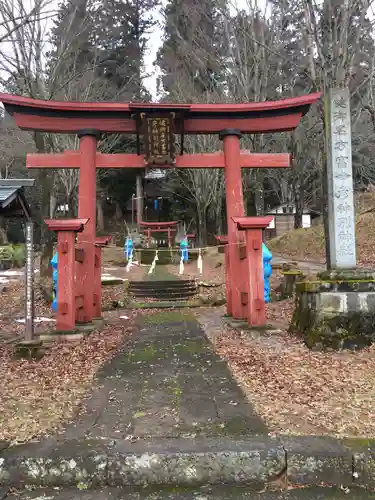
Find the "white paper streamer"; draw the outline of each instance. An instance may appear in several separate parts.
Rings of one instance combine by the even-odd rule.
[[[200,273],[201,275],[203,271],[203,262],[201,253],[201,249],[199,249],[198,252],[198,254],[197,267]]]
[[[184,270],[184,263],[182,255],[180,261],[179,273],[180,275],[183,274]]]
[[[158,250],[156,250],[155,256],[152,263],[150,268],[148,274],[152,274],[154,270],[156,265],[156,261],[158,260]]]
[[[132,259],[132,255],[130,255],[129,258],[126,268],[126,271],[129,272],[133,264]]]

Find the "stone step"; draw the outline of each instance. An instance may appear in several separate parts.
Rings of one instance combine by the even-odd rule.
[[[130,294],[137,298],[149,298],[173,300],[185,300],[194,296],[197,292],[197,286],[195,280],[157,280],[153,281],[133,281],[129,283],[129,287],[128,289]]]
[[[285,491],[268,491],[258,492],[246,487],[242,488],[233,488],[225,486],[219,488],[211,487],[205,487],[197,489],[182,489],[178,491],[176,488],[146,489],[135,490],[126,488],[117,488],[107,487],[96,489],[82,490],[75,488],[69,488],[58,490],[53,488],[33,489],[29,488],[23,491],[18,490],[16,497],[4,488],[3,493],[0,486],[0,500],[11,500],[17,498],[21,500],[40,500],[44,499],[57,500],[121,500],[236,500],[349,500],[368,500],[374,498],[374,493],[364,490],[357,489],[348,491],[340,489],[318,488],[297,489]]]
[[[129,281],[129,288],[140,289],[171,289],[192,288],[196,288],[196,282],[193,280],[156,280],[154,281]]]
[[[170,288],[155,288],[129,287],[129,292],[134,293],[134,292],[151,293],[168,293],[172,294],[177,293],[193,292],[193,294],[197,293],[197,291],[196,287],[192,287]]]
[[[168,292],[172,293],[177,292],[192,292],[197,293],[197,287],[195,286],[175,287],[167,288],[169,287],[156,287],[158,288],[150,287],[143,287],[131,286],[128,288],[129,292],[149,292],[153,293],[164,292]]]
[[[175,293],[163,292],[148,292],[140,291],[138,292],[131,292],[131,295],[136,298],[150,298],[164,300],[185,300],[195,296],[195,292],[187,292],[185,293],[180,291]]]
[[[51,438],[40,443],[34,442],[12,446],[3,450],[0,455],[1,461],[0,485],[4,487],[16,487],[23,484],[41,487],[48,485],[58,487],[75,486],[81,490],[98,487],[134,487],[141,486],[155,488],[162,485],[179,488],[198,488],[207,484],[218,485],[227,484],[236,487],[251,487],[258,490],[276,486],[280,489],[288,484],[305,487],[323,484],[350,490],[358,486],[366,487],[374,484],[374,476],[365,463],[353,462],[353,451],[331,438],[297,437],[270,438],[266,435],[212,438],[197,437],[155,438],[149,440],[137,439],[130,435],[130,439],[115,439],[108,437],[71,439]]]

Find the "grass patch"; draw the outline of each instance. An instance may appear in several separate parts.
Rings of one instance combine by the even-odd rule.
[[[192,340],[187,340],[186,342],[182,343],[174,344],[173,348],[174,352],[179,353],[184,353],[195,354],[204,353],[208,351],[209,349],[208,345],[201,342],[197,342]]]
[[[177,281],[178,279],[177,277],[167,271],[166,267],[162,265],[156,265],[154,271],[150,274],[146,274],[145,278],[145,281]]]
[[[142,316],[142,323],[146,325],[157,325],[165,323],[175,323],[189,321],[194,321],[195,319],[192,313],[183,311],[176,311],[166,310],[156,313]]]
[[[136,350],[129,353],[129,359],[132,361],[152,361],[156,359],[160,359],[161,357],[165,358],[166,357],[166,353],[162,350],[158,349],[153,344],[148,346],[143,349]]]
[[[124,251],[122,247],[108,246],[110,247],[104,247],[102,253],[103,265],[105,266],[111,264],[117,264],[121,262],[125,262]]]

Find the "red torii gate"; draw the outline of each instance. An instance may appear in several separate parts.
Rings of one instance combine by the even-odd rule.
[[[22,130],[77,134],[80,140],[80,152],[70,151],[55,155],[28,155],[27,166],[33,168],[80,168],[79,199],[79,219],[89,219],[82,232],[78,234],[78,244],[84,251],[84,261],[79,279],[82,285],[84,294],[83,305],[85,321],[91,321],[94,315],[93,294],[96,215],[96,168],[143,168],[148,165],[160,168],[224,168],[225,172],[228,231],[228,259],[230,263],[228,312],[236,318],[244,317],[241,290],[238,285],[243,282],[238,243],[242,239],[237,231],[237,218],[245,216],[242,189],[241,168],[286,167],[291,165],[290,155],[251,154],[240,151],[240,138],[243,133],[247,134],[291,131],[297,127],[301,118],[320,97],[320,93],[277,101],[240,104],[187,104],[181,105],[141,103],[89,103],[45,101],[0,93],[0,100]],[[137,135],[138,155],[105,155],[97,152],[97,143],[101,133],[118,133],[133,134]],[[183,154],[183,139],[185,134],[219,134],[224,144],[224,153],[189,155]],[[181,136],[182,149],[180,155],[176,155],[174,149],[174,133]],[[146,159],[140,153],[140,135],[145,141]],[[245,227],[243,219],[241,227]]]
[[[148,244],[151,238],[151,234],[154,232],[163,232],[168,234],[168,245],[171,246],[172,240],[172,233],[177,231],[178,221],[161,222],[149,221],[151,222],[145,221],[139,221],[139,225],[145,232],[147,239]]]

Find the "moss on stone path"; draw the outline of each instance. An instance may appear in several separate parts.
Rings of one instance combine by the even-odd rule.
[[[268,431],[245,398],[224,361],[215,354],[210,343],[191,313],[187,311],[163,311],[157,313],[140,315],[137,321],[138,327],[119,354],[99,373],[97,390],[93,394],[89,406],[95,417],[92,426],[93,416],[89,414],[82,417],[80,422],[69,428],[69,437],[81,438],[83,432],[86,436],[114,438],[123,438],[130,434],[139,438],[208,437],[258,435]]]

